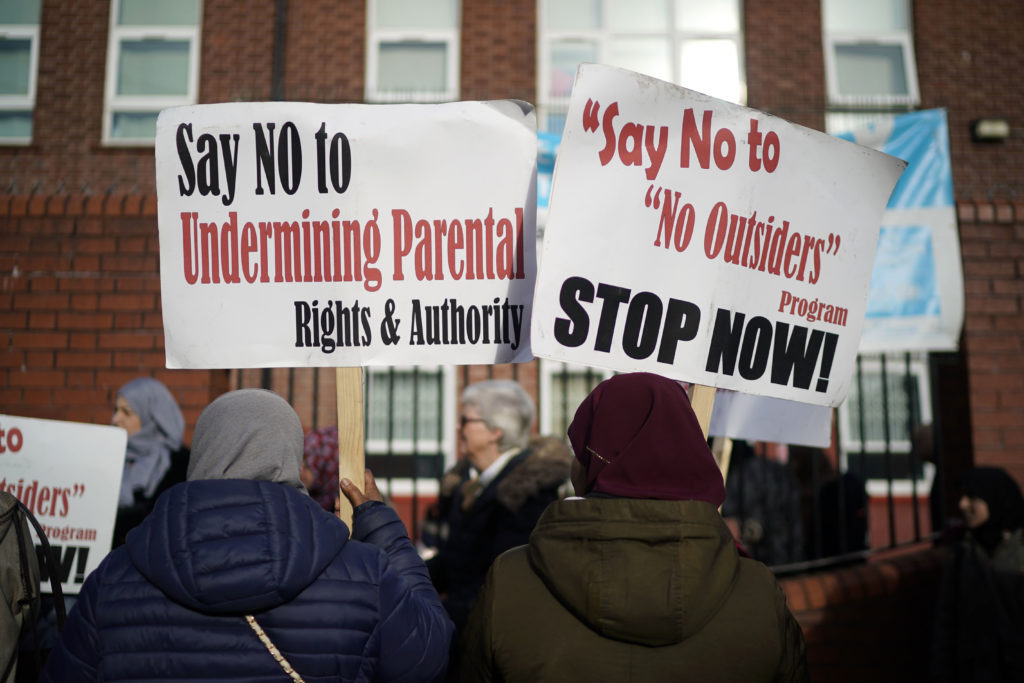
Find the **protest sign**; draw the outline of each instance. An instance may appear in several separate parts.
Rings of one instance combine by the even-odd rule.
[[[534,306],[532,340],[536,356],[627,371],[648,371],[703,385],[821,405],[836,406],[846,394],[863,324],[867,287],[884,204],[906,163],[885,154],[636,73],[587,63],[578,69],[555,171]]]
[[[714,410],[710,420],[709,435],[749,441],[762,441],[828,448],[831,444],[833,411],[829,407],[731,391],[717,391]]]
[[[536,154],[535,116],[530,104],[502,101],[419,105],[328,105],[301,103],[231,103],[174,108],[161,112],[157,123],[156,156],[162,299],[168,368],[216,368],[390,365],[404,363],[504,363],[530,360],[530,304],[535,276]]]
[[[87,576],[110,551],[127,441],[126,431],[117,427],[0,415],[0,488],[14,495],[37,517],[53,549],[58,566],[59,579],[64,593],[77,594]],[[49,593],[48,575],[44,575],[42,590]]]
[[[964,286],[954,201],[946,113],[941,108],[898,115],[882,122],[845,133],[841,137],[904,159],[909,164],[892,193],[885,211],[869,290],[865,325],[860,346],[862,352],[957,349],[964,316]]]

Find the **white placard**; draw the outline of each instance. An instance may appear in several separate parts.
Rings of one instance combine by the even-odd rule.
[[[723,390],[716,392],[714,408],[710,421],[709,435],[740,439],[752,442],[761,441],[827,448],[831,445],[833,408],[732,391]]]
[[[29,509],[41,524],[54,551],[63,592],[76,595],[88,575],[110,551],[127,441],[127,432],[118,427],[0,415],[0,488],[14,495]],[[50,592],[47,574],[41,587],[44,592]]]
[[[168,368],[220,368],[387,365],[413,363],[497,363],[530,361],[530,307],[536,270],[536,127],[533,106],[511,100],[424,105],[328,105],[301,103],[232,103],[172,108],[161,113],[157,123],[156,154],[162,298]]]
[[[867,290],[882,212],[905,163],[880,152],[629,71],[606,66],[582,65],[577,73],[555,171],[534,307],[533,349],[536,356],[626,371],[648,371],[705,385],[821,405],[838,405],[846,395],[863,323]]]

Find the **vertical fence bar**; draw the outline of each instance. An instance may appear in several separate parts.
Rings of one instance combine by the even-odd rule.
[[[891,433],[889,422],[889,412],[890,404],[889,400],[888,383],[887,356],[883,353],[879,355],[881,360],[882,394],[882,417],[883,435],[885,447],[884,455],[885,471],[887,483],[887,498],[889,522],[890,546],[896,546],[895,519],[895,505],[893,489],[892,460]]]
[[[908,465],[910,472],[913,524],[915,542],[921,539],[917,483],[918,459],[917,446],[913,437],[915,427],[918,421],[918,411],[916,385],[913,380],[911,364],[911,355],[908,350],[904,356],[904,390],[907,401],[907,432],[910,444],[910,450],[908,456]]]

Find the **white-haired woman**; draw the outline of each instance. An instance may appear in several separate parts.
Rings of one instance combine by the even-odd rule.
[[[541,449],[530,443],[535,411],[533,401],[519,384],[510,380],[489,380],[469,385],[462,394],[459,432],[462,454],[471,466],[471,473],[454,491],[446,509],[447,537],[428,564],[433,582],[458,630],[464,623],[493,560],[504,551],[525,543],[544,509],[559,496],[559,487],[568,479],[572,453],[566,444],[557,440]]]

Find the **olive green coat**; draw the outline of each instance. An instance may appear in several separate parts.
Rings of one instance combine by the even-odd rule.
[[[714,506],[706,502],[594,498],[562,500],[547,507],[527,545],[509,551],[496,559],[465,632],[457,670],[458,680],[478,682],[604,681],[655,683],[661,681],[742,682],[807,680],[804,638],[772,573],[760,562],[739,557],[730,533]]]

